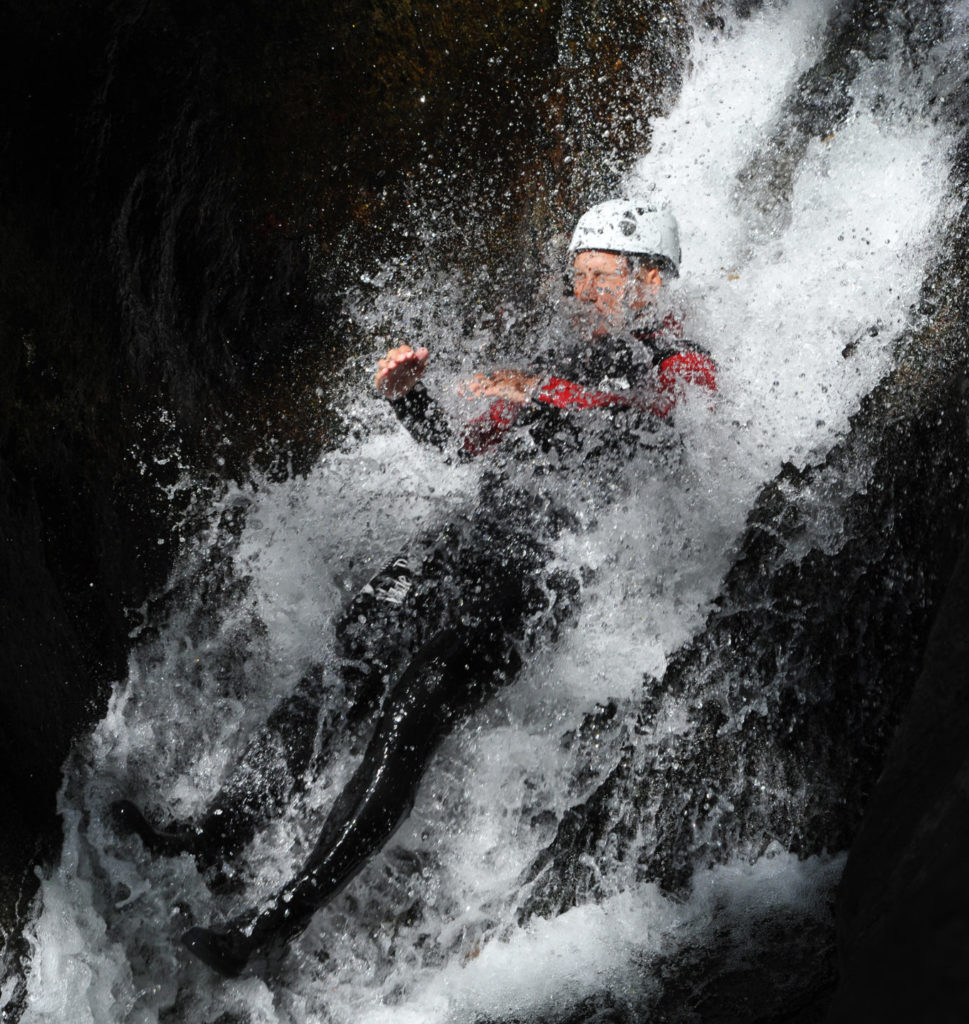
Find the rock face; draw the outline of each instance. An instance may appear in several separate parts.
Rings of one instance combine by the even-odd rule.
[[[239,165],[215,106],[202,107],[206,72],[195,66],[214,36],[173,37],[163,15],[53,4],[7,6],[6,32],[15,43],[3,69],[3,208],[0,212],[0,335],[5,363],[0,389],[0,457],[3,597],[0,648],[4,841],[0,845],[0,871],[8,892],[0,917],[8,927],[15,893],[32,860],[56,839],[54,799],[70,738],[100,709],[106,682],[124,676],[130,614],[164,578],[174,545],[171,527],[180,510],[164,500],[162,488],[178,480],[181,465],[215,470],[210,438],[259,379],[258,360],[275,347],[289,349],[306,333],[271,284],[274,268],[281,286],[295,289],[308,280],[306,260],[287,259],[292,242],[261,239],[232,170]],[[251,458],[251,448],[237,451],[237,467]]]
[[[969,944],[969,887],[965,875],[965,858],[969,843],[969,768],[966,741],[969,728],[969,636],[965,627],[969,610],[969,546],[955,564],[952,580],[933,628],[922,671],[851,850],[841,888],[839,904],[840,984],[828,1020],[832,1024],[864,1019],[954,1022],[969,1018],[969,984],[964,967]]]
[[[839,986],[828,1019],[830,1023],[862,1019],[955,1022],[969,1017],[969,984],[964,967],[969,950],[969,888],[964,867],[969,843],[969,769],[966,743],[969,715],[966,620],[969,613],[969,547],[950,560],[949,583],[933,626],[917,679],[852,846],[840,889],[838,911]],[[946,500],[941,497],[928,511],[927,529],[944,516],[969,535],[966,500]],[[966,339],[966,286],[960,280],[948,320],[948,331]],[[969,240],[969,219],[964,216],[958,233],[953,266],[964,265]],[[964,369],[954,361],[944,364],[944,372],[956,380],[964,377]],[[968,150],[960,163],[963,174],[967,168]]]

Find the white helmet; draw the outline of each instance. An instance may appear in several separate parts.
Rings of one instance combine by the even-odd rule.
[[[611,200],[600,203],[588,210],[577,223],[568,250],[569,256],[584,250],[600,250],[655,258],[675,275],[678,274],[681,255],[678,226],[675,218],[669,211],[659,209],[650,201],[640,197],[634,197],[629,199]]]

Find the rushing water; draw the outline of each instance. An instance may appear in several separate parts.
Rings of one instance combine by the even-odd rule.
[[[218,920],[271,892],[298,865],[354,761],[352,743],[342,744],[323,775],[255,840],[242,861],[246,892],[215,897],[188,856],[165,861],[112,831],[105,810],[116,797],[135,795],[158,817],[197,813],[217,789],[245,740],[311,663],[331,664],[334,622],[348,597],[419,529],[474,500],[477,468],[446,466],[435,452],[420,450],[368,392],[364,371],[348,402],[349,440],[303,478],[226,493],[207,512],[208,528],[187,537],[167,598],[148,611],[149,623],[104,719],[66,765],[61,803],[66,835],[61,863],[44,881],[28,936],[32,950],[25,1021],[442,1021],[563,1011],[586,995],[608,990],[649,1002],[648,956],[704,939],[715,916],[739,933],[758,915],[820,916],[843,863],[838,855],[801,862],[777,844],[752,864],[747,849],[729,850],[723,866],[696,872],[688,899],[671,899],[653,884],[602,863],[597,896],[555,918],[518,924],[523,873],[567,809],[581,800],[618,755],[612,742],[566,744],[592,708],[611,699],[631,711],[644,674],[660,676],[669,656],[702,626],[758,490],[786,460],[800,466],[819,459],[842,434],[860,401],[891,365],[892,339],[905,327],[945,221],[951,138],[923,114],[923,86],[892,56],[862,67],[850,86],[852,109],[829,136],[812,139],[793,161],[785,194],[757,175],[791,86],[819,56],[833,3],[791,0],[721,29],[698,29],[682,94],[668,118],[654,125],[652,148],[628,171],[630,190],[655,189],[679,214],[685,261],[671,300],[722,367],[720,404],[684,416],[682,456],[670,463],[645,452],[630,465],[616,501],[588,509],[568,494],[584,523],[557,543],[560,561],[593,569],[575,626],[533,656],[516,681],[447,740],[431,764],[412,816],[348,890],[316,916],[271,987],[256,977],[226,983],[185,954],[175,940],[190,923]],[[407,266],[376,276],[357,299],[357,316],[376,325],[395,320],[408,340],[436,339],[429,384],[444,389],[497,342],[488,325],[462,336],[456,304],[441,278]],[[676,707],[666,707],[658,727],[672,732],[690,727]],[[954,44],[952,35],[931,57],[939,68]],[[961,40],[962,7],[957,7],[951,27]],[[811,540],[835,551],[835,535]],[[547,316],[552,332],[566,310]]]

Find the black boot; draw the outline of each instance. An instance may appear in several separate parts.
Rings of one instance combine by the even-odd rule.
[[[230,978],[238,977],[246,966],[254,950],[253,941],[235,928],[231,928],[221,931],[203,927],[194,927],[182,935],[181,942],[195,956],[208,966],[223,976]]]
[[[249,911],[235,917],[218,928],[195,926],[181,936],[181,942],[189,951],[209,967],[226,977],[237,977],[244,972],[265,976],[277,972],[286,954],[289,941],[302,931],[310,915],[294,918],[287,902],[281,899],[259,913]]]

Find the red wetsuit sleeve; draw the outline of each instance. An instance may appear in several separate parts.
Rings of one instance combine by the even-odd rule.
[[[498,444],[513,425],[521,408],[520,404],[500,398],[492,404],[486,413],[469,421],[465,428],[462,441],[462,451],[467,456],[478,456]],[[537,401],[560,408],[587,409],[615,407],[629,407],[635,404],[633,397],[586,389],[575,383],[561,378],[553,377],[534,395]]]
[[[561,378],[553,377],[534,395],[538,401],[560,408],[575,408],[584,409],[618,407],[629,407],[635,404],[632,396],[619,395],[602,391],[593,391],[585,388],[580,385]]]
[[[555,376],[536,394],[536,400],[561,408],[588,409],[618,407],[633,407],[642,409],[662,418],[667,416],[675,406],[684,385],[699,386],[716,393],[716,365],[704,352],[684,351],[665,357],[658,367],[656,392],[651,396],[638,392],[619,394],[587,389],[578,384]]]
[[[490,406],[487,412],[473,419],[466,424],[462,439],[462,451],[465,456],[478,456],[498,444],[514,423],[520,408],[520,404],[500,398]]]
[[[656,390],[651,393],[636,391],[619,394],[589,389],[563,378],[553,377],[534,394],[535,401],[562,409],[636,408],[664,418],[672,411],[685,385],[699,386],[716,393],[716,366],[710,357],[700,352],[684,351],[665,357],[658,367]],[[498,444],[516,421],[521,405],[508,400],[500,399],[492,403],[488,411],[472,420],[466,425],[462,441],[462,451],[465,456],[478,456]]]
[[[682,392],[684,385],[698,386],[713,392],[717,391],[716,374],[716,366],[712,359],[704,353],[692,351],[683,351],[663,359],[658,368],[659,393],[649,407],[651,412],[662,418],[671,412]]]

